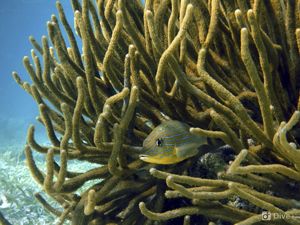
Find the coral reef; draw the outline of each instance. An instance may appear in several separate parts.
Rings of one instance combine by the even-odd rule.
[[[300,104],[299,96],[300,76],[300,2],[296,0],[253,1],[191,0],[146,0],[143,5],[140,1],[116,0],[72,0],[76,34],[82,39],[82,53],[79,48],[72,30],[58,1],[59,20],[53,15],[47,25],[52,48],[44,35],[41,46],[33,37],[29,37],[35,49],[31,53],[33,65],[28,57],[24,57],[24,64],[33,83],[23,82],[15,71],[12,76],[20,86],[33,97],[39,107],[40,113],[38,119],[45,127],[52,146],[42,146],[35,141],[33,125],[29,128],[25,150],[27,163],[31,174],[44,191],[61,205],[63,209],[54,208],[37,193],[36,198],[49,211],[59,217],[58,225],[69,219],[74,224],[148,224],[251,224],[262,221],[261,212],[266,211],[286,216],[272,218],[272,224],[300,224],[294,216],[300,213],[300,167],[299,136]],[[208,138],[209,144],[203,156],[201,148],[198,155],[173,165],[158,165],[145,163],[138,158],[143,141],[154,127],[167,120],[181,121],[191,126],[190,133]],[[81,174],[67,170],[69,160],[81,160],[99,165]],[[46,155],[46,174],[36,166],[32,153],[33,150]],[[76,191],[91,179],[97,181],[80,193]],[[66,31],[68,40],[64,40],[62,28]],[[204,168],[208,169],[207,173],[200,172]],[[227,150],[222,145],[231,146]]]

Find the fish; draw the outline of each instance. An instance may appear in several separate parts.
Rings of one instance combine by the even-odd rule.
[[[192,134],[189,132],[190,128],[188,124],[175,120],[170,120],[163,122],[152,130],[150,134],[147,136],[143,142],[142,153],[138,155],[141,160],[149,163],[160,164],[174,164],[182,161],[186,159],[195,156],[199,152],[198,147],[202,146],[207,144],[207,138],[202,136]]]

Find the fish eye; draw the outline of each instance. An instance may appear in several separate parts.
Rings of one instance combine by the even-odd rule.
[[[156,141],[156,146],[160,146],[158,147],[162,146],[163,140],[162,138],[158,138]]]

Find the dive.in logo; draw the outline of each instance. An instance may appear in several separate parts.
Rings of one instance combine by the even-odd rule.
[[[272,213],[268,211],[263,211],[261,215],[261,220],[264,221],[270,221],[272,218]]]
[[[288,212],[289,213],[272,213],[268,211],[263,211],[261,214],[261,220],[263,221],[280,220],[298,220],[300,219],[300,215],[293,214]]]

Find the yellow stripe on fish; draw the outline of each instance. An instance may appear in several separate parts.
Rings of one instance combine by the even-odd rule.
[[[172,164],[180,162],[197,154],[198,152],[198,147],[202,145],[207,143],[206,137],[203,137],[191,134],[189,131],[190,127],[186,124],[182,122],[174,120],[170,120],[172,121],[167,121],[154,128],[144,141],[143,146],[142,154],[139,155],[140,159],[146,162],[158,164]]]

